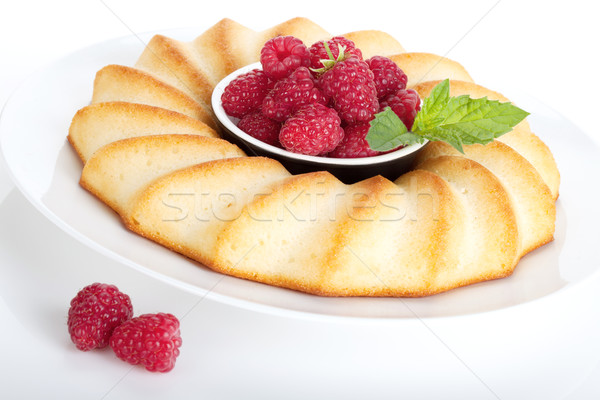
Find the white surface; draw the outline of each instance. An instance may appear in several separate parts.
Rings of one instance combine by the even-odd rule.
[[[480,399],[492,398],[513,399],[545,398],[592,399],[600,397],[599,350],[588,335],[599,330],[597,281],[589,280],[564,303],[532,302],[507,315],[500,311],[481,315],[478,325],[466,330],[460,317],[453,329],[433,323],[408,325],[308,320],[273,316],[224,305],[157,281],[94,252],[62,232],[30,206],[19,192],[14,191],[4,171],[0,173],[0,314],[4,329],[1,335],[0,392],[3,398],[282,398],[281,392],[292,398],[324,397],[431,398],[434,392],[447,398]],[[540,99],[591,134],[596,134],[594,93],[598,91],[597,65],[593,43],[599,35],[592,6],[574,1],[569,4],[501,1],[472,29],[495,2],[419,2],[396,14],[366,10],[328,14],[325,2],[319,8],[277,11],[268,18],[255,14],[256,3],[229,2],[208,11],[175,1],[168,8],[157,2],[81,2],[10,3],[10,10],[0,10],[1,100],[26,76],[65,54],[92,43],[131,33],[121,20],[136,33],[181,26],[198,26],[199,33],[225,15],[258,29],[295,15],[307,15],[336,33],[375,27],[394,33],[408,49],[430,51],[461,60],[477,81],[493,88],[515,87]],[[173,312],[181,318],[184,345],[176,368],[167,375],[151,374],[118,361],[108,352],[80,353],[67,342],[65,315],[69,300],[79,288],[94,281],[112,282],[131,295],[136,313],[163,311]],[[500,332],[508,338],[502,343],[488,343],[487,338]],[[515,354],[521,362],[506,369]],[[426,27],[423,19],[410,16],[428,14]],[[558,321],[559,331],[546,330]],[[497,326],[502,317],[511,325]],[[517,348],[501,345],[518,342]],[[337,23],[326,15],[338,15]],[[538,340],[519,342],[519,337]]]

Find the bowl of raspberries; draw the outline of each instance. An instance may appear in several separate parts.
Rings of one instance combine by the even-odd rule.
[[[361,52],[352,41],[340,36],[317,42],[308,47],[300,40],[292,36],[278,36],[267,41],[261,50],[260,61],[235,71],[216,85],[212,97],[212,106],[224,137],[244,149],[249,155],[262,156],[277,159],[293,174],[327,170],[344,182],[352,183],[378,174],[394,180],[409,169],[422,144],[415,144],[385,152],[373,151],[366,138],[373,120],[383,109],[390,108],[410,131],[422,101],[414,90],[406,89],[407,75],[391,60],[380,55],[364,60]]]

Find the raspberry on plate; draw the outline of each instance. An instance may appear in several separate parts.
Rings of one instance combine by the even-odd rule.
[[[239,122],[237,126],[243,131],[253,137],[273,146],[280,147],[279,140],[279,132],[281,127],[281,123],[273,120],[264,115],[260,109],[244,116]]]
[[[222,105],[226,113],[232,117],[241,118],[245,115],[259,108],[268,92],[273,87],[273,83],[262,70],[255,69],[247,73],[238,76],[227,85],[221,97]]]
[[[375,156],[383,153],[371,149],[366,139],[366,136],[370,127],[370,122],[363,122],[355,125],[346,126],[344,129],[344,137],[337,147],[332,152],[328,154],[329,157],[338,158],[358,158]]]
[[[310,55],[307,47],[301,40],[292,36],[277,36],[267,41],[261,50],[260,61],[263,69],[270,78],[276,80],[287,77],[296,69],[301,66],[309,67],[310,63]]]
[[[321,104],[316,103],[304,106],[286,120],[281,129],[279,138],[281,143],[286,150],[297,153],[309,155],[321,155],[330,152],[337,146],[344,136],[344,132],[342,128],[340,119],[336,111]]]
[[[290,115],[296,111],[302,106],[313,103],[317,103],[326,104],[326,100],[320,89],[316,87],[314,78],[308,68],[304,67],[298,67],[289,77],[279,80],[274,87],[266,96],[263,101],[262,108],[263,113],[268,117],[274,120],[282,122],[286,120]]]
[[[354,124],[360,122],[370,121],[379,110],[379,106],[373,73],[369,68],[367,64],[354,55],[344,60],[336,63],[334,67],[325,72],[319,79],[319,84],[323,93],[331,102],[343,121],[349,124]]]
[[[421,107],[420,104],[420,99],[416,91],[409,89],[407,90],[399,90],[394,94],[386,96],[380,103],[380,111],[383,111],[386,107],[390,107],[402,121],[408,130],[411,130],[415,118]]]
[[[389,58],[381,56],[375,56],[365,61],[374,74],[374,79],[377,90],[377,95],[379,99],[406,88],[407,80],[407,75]]]
[[[105,347],[109,344],[109,339],[115,328],[132,317],[133,309],[129,296],[119,291],[116,286],[99,283],[95,283],[85,287],[71,300],[68,315],[68,329],[71,339],[78,349],[85,351]]]
[[[362,51],[356,47],[354,42],[342,36],[336,36],[326,42],[332,54],[334,61],[339,57],[340,49],[343,45],[345,56],[353,55],[362,60]],[[313,69],[320,69],[324,67],[322,60],[330,60],[331,58],[325,47],[325,41],[318,41],[309,48],[310,56],[310,67]]]
[[[133,365],[141,364],[148,370],[154,372],[167,372],[173,369],[182,342],[179,328],[180,324],[178,319],[171,314],[165,313],[145,314],[134,318],[126,322],[115,329],[110,339],[110,345],[117,357]]]

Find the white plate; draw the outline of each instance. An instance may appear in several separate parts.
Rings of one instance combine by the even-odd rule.
[[[90,101],[95,72],[109,63],[133,65],[143,49],[143,43],[136,37],[127,37],[102,43],[80,50],[37,73],[25,82],[4,107],[0,124],[0,143],[8,169],[20,190],[44,215],[83,243],[140,271],[189,291],[220,301],[252,309],[288,315],[293,312],[314,316],[425,318],[476,314],[515,306],[543,298],[566,293],[596,273],[600,267],[600,253],[596,251],[599,216],[588,211],[595,209],[599,190],[592,182],[600,175],[600,151],[589,138],[571,123],[536,100],[518,95],[509,96],[532,114],[529,119],[534,130],[551,148],[557,160],[562,176],[561,195],[557,205],[557,223],[555,241],[524,257],[511,277],[469,286],[431,297],[418,299],[342,298],[323,298],[221,275],[210,270],[124,229],[117,215],[78,185],[82,165],[65,139],[72,116]],[[191,39],[197,32],[178,30],[167,33],[183,40]]]

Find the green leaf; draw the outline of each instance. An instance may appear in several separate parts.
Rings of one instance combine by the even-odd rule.
[[[409,131],[399,117],[394,113],[390,107],[386,107],[385,110],[375,115],[375,117],[370,123],[370,128],[366,136],[366,139],[371,149],[383,152],[391,150],[403,145],[407,145],[424,142],[423,137],[414,133]]]
[[[426,130],[436,126],[445,118],[443,114],[450,99],[449,92],[449,80],[447,79],[435,86],[428,97],[423,100],[421,110],[417,115],[413,124],[413,130]]]
[[[403,145],[409,145],[417,143],[423,143],[425,139],[432,141],[445,141],[462,153],[464,145],[479,144],[487,144],[503,134],[511,131],[513,127],[530,114],[508,102],[503,103],[485,98],[472,99],[467,95],[455,97],[450,97],[449,80],[444,80],[437,85],[423,102],[421,110],[417,115],[413,124],[412,132],[408,132],[405,125],[389,107],[375,116],[366,138],[371,149],[378,151],[388,151]]]
[[[418,133],[430,140],[444,140],[460,150],[462,145],[479,144],[487,144],[503,134],[511,131],[513,127],[526,117],[528,113],[510,103],[501,103],[496,100],[488,100],[487,98],[471,99],[467,94],[450,99],[443,113],[444,119],[438,125],[421,130]]]
[[[462,146],[464,143],[462,138],[460,132],[449,129],[439,127],[426,132],[421,132],[421,134],[430,141],[443,141],[449,144],[461,153],[465,154]]]

